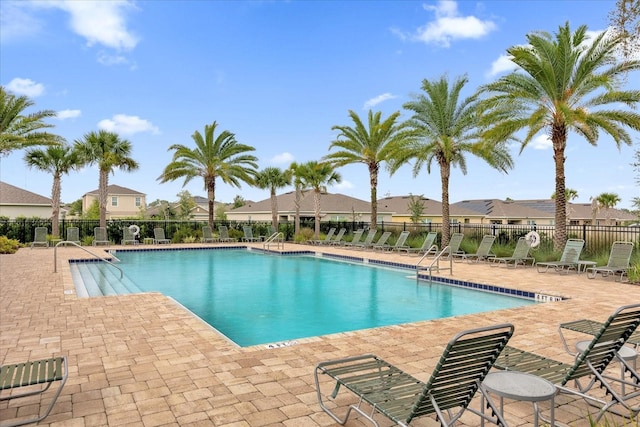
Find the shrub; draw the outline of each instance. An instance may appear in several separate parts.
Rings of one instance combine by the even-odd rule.
[[[93,245],[94,237],[95,236],[89,235],[82,237],[81,244],[83,246],[91,246]]]
[[[5,236],[0,236],[0,254],[14,254],[21,246],[20,242],[14,239],[10,239]]]
[[[299,233],[294,236],[294,242],[297,243],[303,243],[313,239],[314,237],[314,231],[313,229],[304,227],[306,228],[301,228]]]

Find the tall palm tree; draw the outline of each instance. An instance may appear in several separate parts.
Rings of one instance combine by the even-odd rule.
[[[616,52],[621,40],[619,33],[603,32],[590,40],[585,26],[581,26],[572,34],[568,22],[553,36],[545,32],[535,32],[527,35],[528,45],[511,47],[507,51],[512,61],[521,68],[485,86],[481,89],[491,96],[486,100],[484,116],[491,127],[487,133],[487,137],[500,140],[513,135],[520,130],[528,129],[521,142],[521,152],[536,135],[543,131],[549,133],[553,146],[555,169],[555,219],[554,248],[559,251],[566,242],[565,153],[569,131],[573,131],[584,138],[592,145],[596,146],[601,132],[607,133],[620,149],[621,144],[631,145],[632,140],[627,128],[640,130],[640,116],[637,112],[626,109],[616,108],[618,103],[634,109],[640,101],[640,90],[620,90],[620,81],[628,72],[640,69],[640,61],[629,59],[618,60]]]
[[[302,179],[304,171],[303,165],[293,162],[289,167],[287,171],[291,179],[295,189],[295,197],[294,202],[295,208],[294,231],[295,235],[299,234],[300,230],[300,207],[302,199],[304,195],[305,189],[305,184]]]
[[[374,113],[369,109],[368,116],[368,126],[365,126],[359,116],[353,111],[349,110],[349,115],[354,123],[355,127],[345,126],[333,126],[331,130],[338,130],[339,134],[328,149],[337,148],[341,150],[325,156],[324,160],[331,162],[336,168],[350,164],[361,163],[366,165],[369,171],[371,211],[371,228],[377,228],[377,191],[379,171],[381,163],[392,159],[395,151],[407,144],[413,139],[413,135],[407,128],[405,123],[397,123],[400,112],[393,113],[386,119],[382,121],[381,112]]]
[[[99,170],[99,191],[98,202],[100,213],[100,227],[106,227],[106,210],[108,193],[108,186],[109,174],[113,172],[114,168],[129,172],[138,169],[139,165],[131,156],[132,144],[128,140],[122,139],[115,133],[101,130],[97,132],[93,131],[84,135],[82,139],[75,141],[75,148],[78,152],[81,159],[85,164],[91,165],[96,164]]]
[[[24,158],[27,165],[31,168],[35,168],[53,174],[52,193],[52,236],[60,236],[59,227],[59,219],[61,200],[61,187],[62,175],[67,174],[72,170],[82,167],[77,151],[67,144],[49,146],[43,149],[32,149],[27,151]]]
[[[276,190],[291,184],[291,179],[290,174],[275,167],[268,167],[257,173],[255,177],[255,185],[261,189],[269,189],[270,191],[271,206],[272,212],[272,223],[277,229],[278,225],[278,207],[277,203]]]
[[[28,114],[24,114],[24,111],[35,103],[26,96],[18,96],[8,93],[3,86],[0,86],[0,157],[8,155],[11,151],[33,146],[62,144],[65,141],[61,137],[42,131],[42,129],[51,128],[55,126],[45,123],[43,119],[56,116],[55,112],[51,110],[43,110]]]
[[[315,227],[314,233],[315,239],[319,239],[321,214],[321,194],[326,191],[326,186],[341,182],[341,175],[335,171],[332,165],[326,162],[310,161],[299,166],[298,171],[303,186],[308,188],[313,189],[314,195]]]
[[[193,149],[181,144],[171,145],[168,150],[174,150],[172,162],[166,166],[158,180],[163,183],[184,177],[184,186],[195,177],[201,177],[204,182],[204,187],[207,192],[209,213],[208,224],[213,228],[216,181],[218,177],[228,184],[239,187],[241,181],[252,184],[257,168],[257,158],[248,152],[255,151],[254,147],[238,143],[234,134],[225,130],[215,137],[215,131],[218,126],[216,120],[210,125],[205,125],[204,135],[197,131],[191,136],[196,145]]]
[[[449,181],[452,167],[459,167],[464,175],[467,171],[465,155],[469,154],[477,156],[493,167],[503,172],[512,167],[512,160],[505,143],[492,144],[482,141],[477,106],[477,94],[461,99],[461,93],[468,80],[466,76],[456,78],[451,84],[445,75],[438,80],[432,81],[425,79],[422,83],[423,94],[416,95],[413,100],[404,104],[404,108],[413,112],[413,116],[409,119],[408,123],[420,137],[395,154],[395,159],[390,166],[393,174],[401,165],[414,160],[413,173],[416,177],[422,167],[426,166],[427,172],[431,173],[431,164],[435,160],[440,170],[442,205],[442,247],[446,246],[450,240],[449,213]]]
[[[607,225],[611,225],[611,214],[610,209],[615,207],[615,205],[619,203],[621,199],[618,194],[614,193],[609,193],[605,192],[598,195],[595,199],[600,209],[605,209],[605,220]]]
[[[578,191],[574,189],[569,188],[565,188],[566,211],[566,221],[570,223],[570,218],[572,211],[571,207],[570,206],[570,201],[574,200],[579,197],[578,196]],[[555,191],[551,196],[551,200],[555,200],[556,196],[556,195]]]

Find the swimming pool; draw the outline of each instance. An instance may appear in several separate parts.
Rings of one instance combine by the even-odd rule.
[[[494,310],[533,304],[532,300],[438,284],[416,283],[415,272],[342,261],[307,255],[267,255],[244,249],[220,250],[177,250],[124,250],[116,253],[127,280],[133,283],[132,289],[118,292],[158,291],[174,299],[240,346],[286,342],[301,338]],[[84,263],[83,267],[108,271],[113,275],[113,268],[99,263]]]

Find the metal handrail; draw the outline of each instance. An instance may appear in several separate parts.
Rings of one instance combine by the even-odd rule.
[[[434,269],[435,264],[435,271],[445,270],[449,270],[451,276],[453,273],[452,269],[453,263],[453,256],[449,256],[449,268],[440,268],[439,262],[442,257],[444,253],[449,251],[451,247],[447,246],[440,251],[440,252],[436,254],[434,258],[428,266],[424,267],[420,267],[421,262],[427,257],[431,250],[431,249],[436,247],[434,244],[421,258],[416,264],[416,284],[419,280],[419,275],[420,271],[428,271],[429,275],[429,281],[432,281],[432,273]]]
[[[123,270],[119,267],[110,261],[88,250],[74,242],[70,241],[61,241],[55,245],[54,250],[54,273],[58,272],[57,271],[57,250],[58,246],[63,245],[68,245],[70,244],[79,248],[83,250],[91,255],[112,266],[119,270],[120,274],[120,279],[124,278],[123,277]]]
[[[264,241],[263,245],[263,249],[267,249],[270,243],[277,242],[277,248],[280,249],[280,244],[284,245],[284,234],[281,232],[276,232],[270,236]]]

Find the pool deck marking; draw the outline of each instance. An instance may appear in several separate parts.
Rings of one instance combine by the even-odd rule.
[[[58,273],[53,273],[53,251],[49,249],[22,249],[15,255],[0,255],[0,303],[0,360],[3,364],[64,354],[69,358],[70,377],[52,413],[41,425],[61,426],[154,425],[283,426],[324,426],[335,425],[317,406],[312,370],[319,361],[364,353],[376,353],[426,382],[447,341],[460,330],[507,321],[517,326],[511,345],[569,362],[572,358],[564,353],[557,330],[558,323],[583,318],[603,320],[618,306],[640,300],[640,287],[576,274],[537,273],[534,269],[494,269],[482,264],[455,263],[453,275],[456,279],[503,286],[546,295],[564,295],[568,300],[479,314],[343,333],[300,340],[294,345],[268,349],[263,346],[237,348],[162,294],[152,293],[95,298],[77,298],[67,261],[87,256],[81,249],[66,247],[58,250]],[[405,263],[408,256],[337,248],[286,244],[286,251],[305,250]],[[584,421],[590,408],[584,402],[562,395],[557,398],[556,419],[575,426]],[[533,417],[530,405],[506,401],[507,421],[514,425],[531,425]],[[0,404],[0,419],[11,418],[19,410],[26,416],[37,410],[37,405],[18,404]],[[461,426],[478,426],[477,416],[464,415]],[[432,419],[416,421],[417,426],[433,426]],[[349,426],[364,426],[356,417]]]

